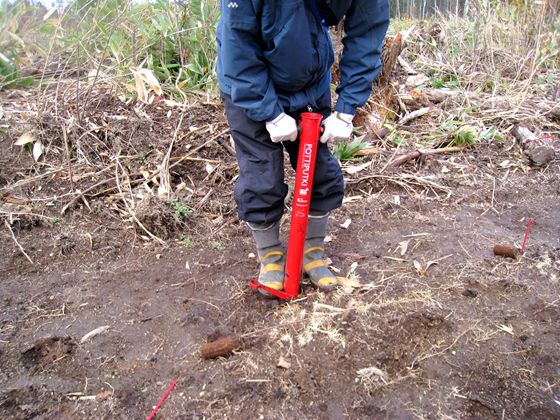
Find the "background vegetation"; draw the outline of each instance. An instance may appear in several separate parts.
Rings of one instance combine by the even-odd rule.
[[[139,3],[123,0],[77,0],[62,10],[61,5],[49,9],[20,0],[10,3],[6,0],[0,0],[0,89],[42,84],[65,75],[97,76],[102,74],[114,81],[126,92],[135,94],[134,71],[140,68],[151,70],[169,97],[179,98],[187,91],[200,90],[215,92],[215,28],[219,14],[218,0],[155,1]],[[442,51],[436,37],[426,38],[421,48],[440,57],[436,68],[427,69],[435,87],[454,86],[472,81],[472,75],[481,72],[491,76],[484,87],[491,90],[503,85],[501,78],[507,69],[516,78],[546,78],[546,71],[560,68],[560,19],[556,0],[537,2],[518,0],[392,0],[393,15],[402,18],[393,22],[392,32],[412,27],[418,22],[409,18],[424,17],[427,24],[436,23],[448,41]]]

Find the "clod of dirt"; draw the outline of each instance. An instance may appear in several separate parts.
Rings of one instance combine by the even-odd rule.
[[[474,289],[466,288],[462,293],[462,295],[466,297],[473,298],[477,297],[478,293],[479,292]]]
[[[69,236],[64,234],[58,236],[55,240],[54,247],[57,252],[61,256],[69,254],[71,250],[75,247],[75,243],[73,239]]]
[[[22,214],[17,216],[17,218],[13,221],[11,225],[12,229],[16,232],[22,230],[29,230],[35,227],[38,227],[42,225],[41,219],[38,216]],[[16,210],[18,209],[13,209]]]
[[[171,238],[180,231],[181,223],[175,215],[171,208],[155,196],[149,195],[144,198],[137,207],[135,212],[137,218],[148,231],[162,239],[166,240]],[[139,234],[145,235],[145,232],[137,225],[136,229]]]
[[[0,407],[4,410],[8,410],[8,412],[15,408],[21,413],[21,411],[26,411],[27,407],[37,400],[37,391],[33,386],[29,384],[24,386],[20,388],[11,389],[0,394]],[[6,411],[3,412],[6,414]]]
[[[526,153],[530,160],[533,165],[539,167],[543,167],[555,159],[556,152],[554,148],[549,146],[538,146],[531,149],[527,149]]]
[[[60,337],[57,336],[39,340],[31,347],[23,351],[21,358],[23,363],[26,368],[31,369],[31,372],[34,373],[45,368],[49,365],[73,353],[76,347],[75,341],[70,336]]]

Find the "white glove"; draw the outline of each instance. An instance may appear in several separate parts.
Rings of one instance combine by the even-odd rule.
[[[353,119],[353,115],[336,112],[325,119],[323,123],[324,131],[320,139],[321,143],[326,143],[332,141],[349,140],[352,133],[353,127],[352,121]]]
[[[285,141],[295,141],[297,137],[298,133],[297,125],[295,119],[288,115],[284,113],[282,113],[272,121],[266,122],[266,128],[270,135],[271,141],[275,143]]]

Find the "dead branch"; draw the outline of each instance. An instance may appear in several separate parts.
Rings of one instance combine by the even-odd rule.
[[[430,149],[421,151],[417,150],[400,156],[395,159],[387,165],[387,168],[394,168],[399,166],[407,162],[418,158],[422,156],[438,154],[456,153],[464,151],[466,147],[446,147],[448,148]]]
[[[32,260],[21,245],[17,240],[13,231],[10,225],[7,220],[5,220],[5,224],[10,232],[13,240],[18,247],[22,253],[27,259],[31,264],[34,264]]]
[[[560,103],[544,99],[539,101],[534,98],[527,98],[520,103],[519,98],[506,96],[494,95],[482,92],[463,91],[452,89],[440,89],[426,88],[419,91],[413,91],[425,96],[431,103],[440,103],[450,99],[456,99],[463,98],[479,105],[482,110],[509,109],[514,110],[518,110],[524,107],[530,108],[533,112],[537,111],[543,115],[554,120],[560,120]],[[400,97],[406,102],[418,102],[418,98],[410,92]]]

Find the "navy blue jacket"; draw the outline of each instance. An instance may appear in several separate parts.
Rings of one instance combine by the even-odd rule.
[[[330,68],[334,60],[334,54],[327,27],[321,23],[320,11],[315,2],[322,0],[221,0],[221,13],[217,33],[218,55],[217,71],[220,89],[231,97],[234,104],[244,109],[250,119],[257,121],[270,121],[286,109],[293,111],[315,105],[315,101],[330,88]],[[388,0],[333,0],[338,3],[340,16],[346,15],[345,26],[344,48],[340,63],[341,80],[337,90],[339,96],[335,111],[352,114],[368,100],[373,81],[381,69],[381,47],[389,24],[389,11]]]

